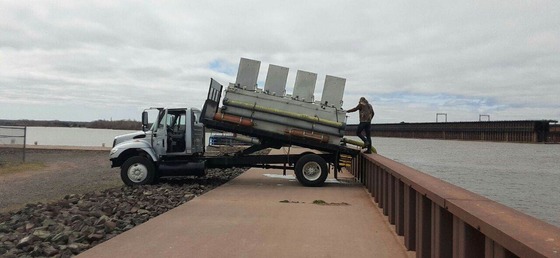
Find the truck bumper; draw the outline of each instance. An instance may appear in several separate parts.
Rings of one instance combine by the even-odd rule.
[[[118,158],[113,158],[115,159],[110,159],[111,163],[111,168],[118,167],[120,167],[121,163],[120,165],[121,162],[119,162]]]

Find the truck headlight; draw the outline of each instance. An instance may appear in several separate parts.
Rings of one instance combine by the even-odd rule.
[[[114,155],[118,150],[118,148],[113,148],[112,150],[111,148],[110,155],[110,156]]]

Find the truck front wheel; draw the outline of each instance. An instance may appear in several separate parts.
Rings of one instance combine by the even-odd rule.
[[[124,183],[129,186],[136,185],[140,185],[151,184],[155,177],[155,167],[153,162],[143,157],[138,156],[134,156],[129,158],[125,161],[121,167],[121,178]]]
[[[319,186],[323,185],[328,175],[328,170],[326,161],[321,157],[315,154],[306,154],[299,159],[296,163],[295,170],[296,177],[301,184],[305,186]]]

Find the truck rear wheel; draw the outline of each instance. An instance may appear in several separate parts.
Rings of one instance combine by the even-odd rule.
[[[328,175],[328,170],[326,161],[321,157],[315,154],[306,154],[299,159],[296,163],[295,170],[296,177],[301,184],[305,186],[310,186],[314,187],[323,185]]]
[[[121,178],[124,183],[129,186],[136,185],[143,185],[150,184],[154,181],[155,175],[155,167],[153,162],[143,157],[137,156],[133,156],[126,160],[121,167]]]

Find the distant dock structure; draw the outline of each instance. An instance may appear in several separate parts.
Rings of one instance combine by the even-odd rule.
[[[486,121],[464,122],[438,122],[416,123],[408,123],[372,124],[371,128],[372,132],[372,136],[383,137],[416,138],[423,139],[467,140],[472,141],[516,142],[525,143],[560,143],[560,126],[556,120],[519,120],[517,121]],[[347,125],[346,130],[346,135],[355,135],[357,125]]]
[[[560,143],[560,125],[556,124],[552,125],[550,125],[549,136],[550,141],[548,142],[559,143]]]

